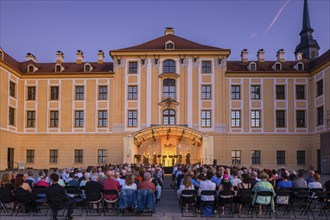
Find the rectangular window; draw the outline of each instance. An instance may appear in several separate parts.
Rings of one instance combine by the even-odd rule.
[[[317,83],[317,96],[323,95],[323,80],[319,80]]]
[[[202,85],[202,99],[206,100],[210,100],[211,98],[211,85]]]
[[[305,127],[305,110],[297,110],[296,113],[296,127],[300,128],[303,127],[301,128]]]
[[[27,127],[35,127],[35,111],[27,111]]]
[[[105,149],[99,149],[98,152],[98,162],[99,164],[103,164],[107,162],[107,150]]]
[[[74,150],[74,163],[83,163],[83,150],[81,149],[78,149]]]
[[[240,114],[240,110],[232,110],[231,113],[231,127],[240,127],[241,125],[240,120],[241,122]]]
[[[34,163],[35,151],[33,150],[26,150],[26,163]]]
[[[285,110],[276,110],[276,127],[281,128],[285,127]]]
[[[307,164],[305,162],[305,151],[303,150],[297,150],[297,165],[303,165]]]
[[[137,127],[137,110],[128,110],[128,127]]]
[[[15,109],[10,107],[9,108],[9,125],[15,126]]]
[[[58,150],[56,150],[52,149],[51,151],[50,149],[50,157],[49,162],[55,164],[58,162]]]
[[[241,164],[241,151],[239,150],[232,150],[231,159],[232,157],[232,165],[237,165]]]
[[[99,110],[98,113],[98,127],[107,127],[107,110]]]
[[[259,100],[260,98],[260,85],[252,85],[251,88],[251,99],[255,99]]]
[[[84,100],[84,86],[76,86],[75,88],[76,90],[75,95],[75,99],[78,100]]]
[[[57,86],[51,86],[51,95],[50,99],[53,100],[58,100],[59,98],[59,87]]]
[[[35,100],[35,95],[36,87],[28,87],[28,93],[27,100]]]
[[[15,83],[10,81],[10,96],[12,97],[16,97],[16,84]]]
[[[324,123],[324,113],[323,106],[322,106],[318,108],[317,109],[317,126],[323,125]]]
[[[202,73],[211,73],[211,61],[202,61]]]
[[[299,100],[304,100],[305,98],[305,86],[303,85],[296,85],[296,99]]]
[[[285,164],[285,151],[276,151],[276,155],[277,163],[278,165]]]
[[[283,85],[276,85],[276,99],[285,99],[285,86]]]
[[[107,100],[108,91],[108,87],[106,86],[99,86],[99,100]]]
[[[202,110],[202,127],[211,127],[211,111],[209,110]]]
[[[260,110],[252,110],[251,113],[251,127],[256,128],[257,128],[261,126],[260,123]]]
[[[128,86],[128,100],[137,100],[137,86]]]
[[[252,157],[251,155],[252,159],[251,157],[252,164],[261,164],[261,151],[259,150],[252,150]]]
[[[127,73],[132,74],[136,74],[137,73],[137,69],[138,65],[137,62],[129,62],[129,72]]]
[[[232,90],[232,99],[240,99],[240,85],[233,85],[231,86]]]
[[[76,110],[75,113],[75,127],[83,127],[84,125],[84,111],[82,110]]]
[[[59,112],[57,111],[50,111],[50,127],[55,128],[59,127],[58,126],[59,118]]]

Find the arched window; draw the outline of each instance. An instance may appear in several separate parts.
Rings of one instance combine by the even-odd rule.
[[[250,70],[252,71],[256,71],[256,64],[255,63],[251,63],[250,66]]]
[[[167,109],[163,111],[163,124],[166,125],[175,125],[175,110],[169,109]]]
[[[169,50],[174,49],[174,44],[172,43],[167,43],[166,45],[166,49]]]
[[[61,72],[61,66],[60,65],[56,65],[56,72]]]
[[[281,64],[280,63],[276,63],[275,65],[275,69],[276,71],[280,71],[281,69]]]
[[[163,73],[175,73],[176,71],[176,66],[175,61],[171,60],[165,60],[163,64]]]
[[[169,98],[174,99],[176,99],[176,90],[175,79],[164,79],[163,82],[163,98],[165,99]]]
[[[86,64],[85,67],[85,72],[90,72],[91,70],[91,66],[88,64]]]
[[[28,72],[34,72],[34,68],[31,64],[29,67],[28,65]]]

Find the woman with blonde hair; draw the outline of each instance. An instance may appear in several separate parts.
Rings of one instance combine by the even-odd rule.
[[[193,190],[195,189],[193,184],[192,183],[191,177],[189,175],[185,175],[183,180],[183,184],[181,185],[180,186],[178,190],[177,191],[177,195],[179,199],[181,195],[181,193],[184,189],[185,190]]]
[[[3,188],[11,190],[15,189],[14,188],[14,187],[11,181],[12,179],[10,174],[8,173],[6,173],[2,175],[2,178],[0,182],[0,187]]]
[[[135,182],[135,178],[133,174],[128,174],[126,177],[125,183],[122,186],[123,191],[125,189],[130,189],[137,190],[137,186]]]

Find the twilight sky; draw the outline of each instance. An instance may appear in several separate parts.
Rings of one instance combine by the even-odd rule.
[[[231,49],[230,60],[240,60],[240,51],[246,47],[249,51],[249,59],[256,60],[256,51],[262,47],[265,51],[266,60],[274,60],[277,50],[285,48],[287,60],[293,60],[295,48],[300,40],[299,32],[301,31],[303,6],[303,0],[214,0],[210,1],[194,0],[170,0],[164,1],[158,0],[140,1],[86,0],[82,1],[76,0],[21,0],[0,0],[0,46],[8,53],[19,61],[24,61],[26,53],[30,52],[36,55],[38,62],[55,62],[55,52],[60,49],[65,55],[65,61],[75,61],[75,52],[78,48],[83,51],[85,56],[85,61],[97,61],[97,50],[102,49],[106,54],[106,61],[111,61],[108,52],[112,50],[137,45],[163,35],[165,27],[174,27],[175,34],[198,43],[224,48]],[[314,31],[314,37],[321,47],[320,55],[330,48],[330,0],[309,0],[309,5],[311,24]]]

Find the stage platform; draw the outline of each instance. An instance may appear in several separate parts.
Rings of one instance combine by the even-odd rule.
[[[165,174],[172,174],[173,168],[172,166],[165,166],[163,167],[164,173]]]

